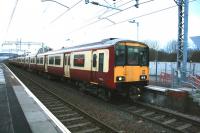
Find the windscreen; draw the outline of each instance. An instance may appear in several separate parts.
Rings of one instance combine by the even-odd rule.
[[[125,51],[126,51],[126,47],[123,45],[116,45],[115,52],[115,65],[117,66],[121,66],[125,65],[125,61],[126,57],[124,56],[126,56]]]
[[[115,49],[115,65],[118,66],[130,65],[131,66],[147,66],[149,64],[148,57],[148,49],[147,47],[131,46],[121,45],[117,45]]]

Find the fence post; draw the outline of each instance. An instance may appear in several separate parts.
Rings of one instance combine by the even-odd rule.
[[[158,73],[157,66],[157,58],[156,61],[156,85],[157,83],[157,77]]]
[[[195,70],[195,65],[197,64],[193,64],[193,69],[192,73],[194,76]]]
[[[174,88],[174,68],[172,68],[171,71],[172,78],[172,82],[171,87]]]

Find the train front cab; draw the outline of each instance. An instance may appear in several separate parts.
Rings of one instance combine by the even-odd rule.
[[[138,93],[144,86],[148,85],[149,79],[149,50],[148,46],[142,43],[129,41],[131,42],[121,42],[115,45],[115,58],[114,77],[114,82],[117,90],[120,91],[127,92],[128,94],[133,93]]]

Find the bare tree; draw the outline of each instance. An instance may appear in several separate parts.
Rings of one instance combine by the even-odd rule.
[[[148,45],[150,49],[158,50],[159,48],[159,44],[157,40],[144,40],[143,42]]]
[[[177,40],[170,40],[167,44],[166,48],[166,52],[171,53],[176,53],[177,45],[178,44]]]
[[[146,40],[143,42],[149,46],[150,53],[149,56],[150,61],[154,61],[158,60],[158,53],[159,45],[158,41],[154,40]]]

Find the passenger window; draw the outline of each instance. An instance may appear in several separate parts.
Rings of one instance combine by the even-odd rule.
[[[85,55],[83,54],[79,55],[74,55],[74,66],[80,67],[84,67],[85,57]]]
[[[39,64],[39,58],[37,58],[37,64]]]
[[[40,60],[40,64],[43,64],[43,57],[41,57]]]
[[[103,72],[104,60],[104,53],[99,53],[99,72]]]
[[[54,57],[50,57],[49,60],[49,64],[53,65],[54,63]]]
[[[60,65],[61,60],[60,56],[56,56],[55,59],[55,65]]]
[[[97,60],[96,62],[97,57],[95,53],[93,56],[93,67],[97,67],[96,66]]]

